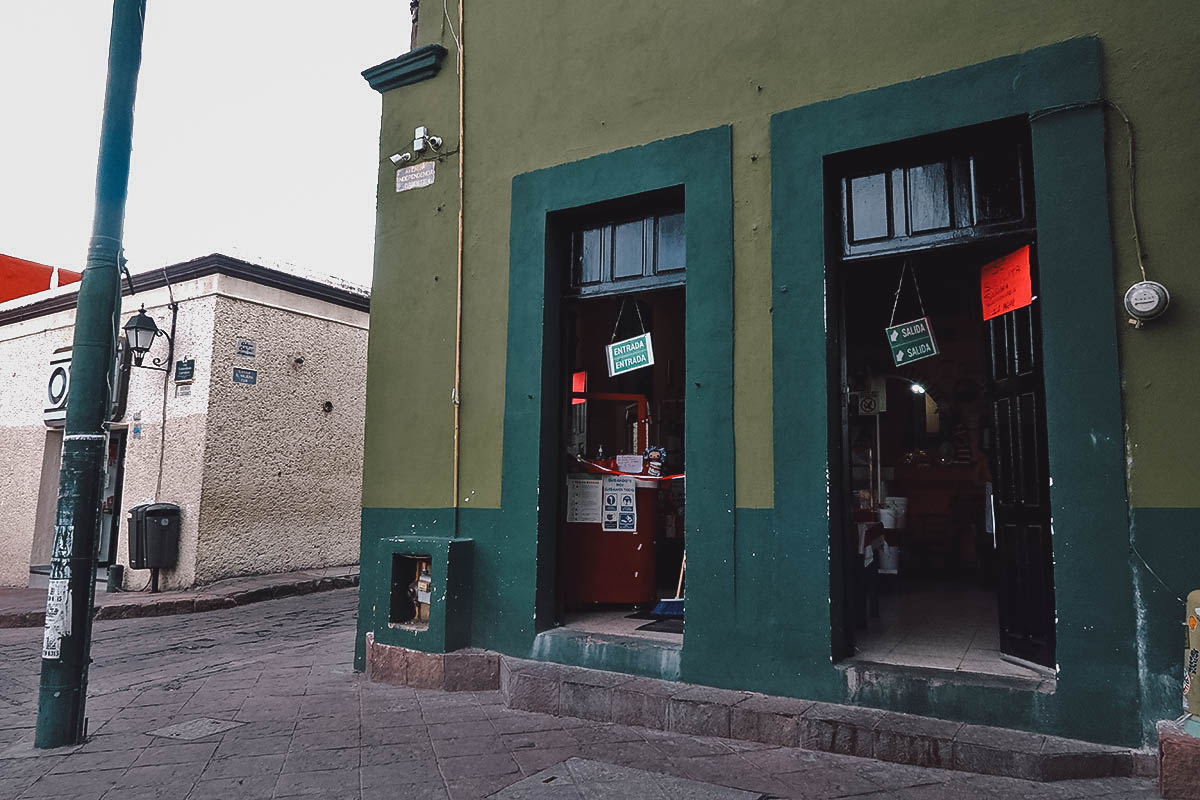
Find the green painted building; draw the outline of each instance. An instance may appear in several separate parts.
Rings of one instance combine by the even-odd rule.
[[[364,472],[359,669],[366,667],[366,641],[437,653],[465,647],[714,686],[883,708],[1133,746],[1151,742],[1154,721],[1181,713],[1185,594],[1200,584],[1200,379],[1194,365],[1200,330],[1188,298],[1200,290],[1198,103],[1200,6],[1179,2],[762,3],[469,3],[423,8],[412,51],[363,73],[383,99]],[[667,451],[661,479],[637,478],[637,534],[601,528],[608,472],[649,473],[635,457],[656,445]],[[1144,274],[1169,288],[1173,302],[1161,317],[1133,326],[1123,296]],[[603,365],[606,345],[650,332],[655,364],[610,378]],[[884,329],[925,318],[938,353],[907,364],[890,347]],[[675,593],[686,542],[684,633],[644,612]]]

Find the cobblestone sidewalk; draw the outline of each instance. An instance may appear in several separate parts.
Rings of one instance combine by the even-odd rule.
[[[371,684],[351,669],[356,590],[339,590],[194,615],[97,623],[89,709],[91,736],[85,745],[60,751],[34,751],[30,744],[35,723],[40,630],[0,629],[0,800],[47,797],[114,800],[299,797],[436,800],[478,798],[619,797],[685,797],[896,798],[1156,798],[1151,780],[1127,778],[1043,784],[904,766],[851,757],[714,738],[688,736],[511,710],[502,705],[498,692],[447,693]],[[640,778],[632,770],[646,770],[669,778]],[[675,779],[709,785],[702,790]]]
[[[284,597],[358,586],[358,565],[345,566],[234,578],[183,591],[106,593],[97,588],[96,601],[96,619],[122,619],[204,612]],[[11,587],[0,587],[0,628],[43,627],[47,589]]]

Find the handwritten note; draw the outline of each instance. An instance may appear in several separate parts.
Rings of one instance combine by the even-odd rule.
[[[981,267],[981,293],[983,320],[988,320],[1032,303],[1032,293],[1030,263],[1030,248],[1028,245]]]

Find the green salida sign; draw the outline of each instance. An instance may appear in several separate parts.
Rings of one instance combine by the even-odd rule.
[[[901,366],[905,364],[938,355],[938,351],[927,317],[922,318],[886,328],[886,335],[895,366]]]
[[[653,365],[654,361],[654,356],[650,333],[646,332],[638,336],[625,340],[607,345],[606,350],[609,377],[611,377]]]

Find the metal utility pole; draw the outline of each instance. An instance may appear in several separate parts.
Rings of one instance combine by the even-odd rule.
[[[66,419],[44,635],[35,747],[52,748],[83,742],[94,595],[96,550],[100,521],[100,492],[106,467],[108,435],[105,427],[110,395],[108,381],[114,357],[120,309],[120,265],[124,216],[128,185],[134,103],[140,62],[146,0],[114,0],[106,91],[98,159],[93,230],[78,296]]]

